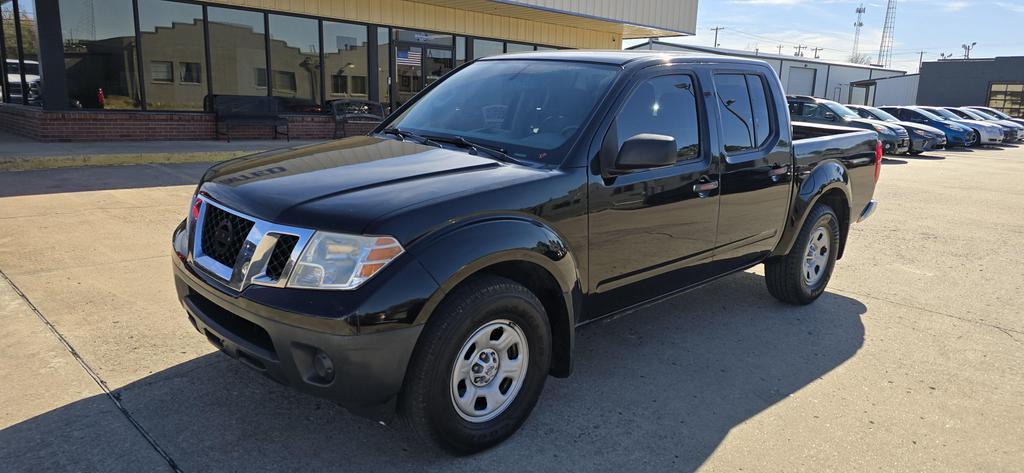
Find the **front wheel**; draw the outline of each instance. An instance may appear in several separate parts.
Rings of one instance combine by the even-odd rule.
[[[982,141],[981,131],[975,130],[974,137],[973,139],[969,145],[971,147],[977,147],[981,145]]]
[[[531,291],[514,281],[494,276],[479,276],[456,289],[439,308],[425,328],[415,352],[399,402],[399,413],[405,424],[415,433],[457,453],[473,453],[495,445],[514,433],[523,424],[537,402],[550,368],[551,348],[551,333],[543,305]]]
[[[776,298],[787,303],[803,305],[812,303],[823,293],[831,277],[837,257],[840,240],[840,227],[839,220],[834,210],[826,204],[819,203],[814,206],[803,226],[796,242],[788,254],[765,261],[765,279],[769,292]]]

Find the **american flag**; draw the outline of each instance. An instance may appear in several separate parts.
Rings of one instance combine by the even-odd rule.
[[[419,48],[411,48],[408,50],[397,50],[396,64],[400,65],[421,66],[421,53]]]

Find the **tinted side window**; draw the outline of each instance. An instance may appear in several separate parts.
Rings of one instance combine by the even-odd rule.
[[[722,122],[723,142],[726,152],[736,152],[754,148],[754,139],[753,116],[750,99],[744,75],[738,74],[715,74],[715,82],[718,94],[720,114]]]
[[[766,85],[761,77],[756,75],[746,75],[748,89],[750,94],[754,128],[756,146],[759,147],[765,144],[772,132],[775,122],[771,119],[769,109],[769,97]]]
[[[621,149],[623,142],[638,134],[648,133],[672,136],[676,140],[678,160],[686,160],[699,157],[699,126],[694,84],[690,77],[683,74],[657,77],[644,81],[632,94],[617,116],[616,121],[617,149]]]
[[[763,145],[772,131],[765,85],[758,75],[730,74],[716,74],[715,79],[723,125],[723,139],[726,152],[738,152],[755,148]],[[802,114],[808,115],[808,104],[804,103]]]

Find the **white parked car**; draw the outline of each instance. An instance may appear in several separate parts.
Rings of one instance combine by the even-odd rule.
[[[23,85],[21,79],[21,65],[17,59],[7,59],[7,82],[10,89],[10,96],[13,101],[20,101],[23,95]],[[38,61],[30,60],[24,60],[25,74],[25,83],[29,85],[30,92],[29,96],[30,100],[35,100],[38,94],[39,74],[39,65]]]

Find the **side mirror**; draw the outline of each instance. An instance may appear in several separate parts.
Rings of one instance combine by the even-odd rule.
[[[831,121],[836,121],[836,115],[832,112],[827,112],[823,115],[825,119]]]
[[[615,171],[628,171],[669,166],[676,163],[678,150],[675,139],[670,136],[654,134],[638,134],[626,140],[619,151],[614,164]]]

